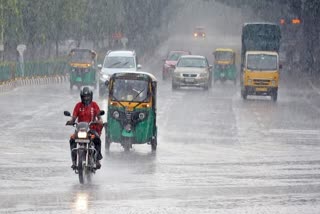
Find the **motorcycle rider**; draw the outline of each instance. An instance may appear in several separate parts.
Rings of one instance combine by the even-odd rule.
[[[98,153],[97,156],[96,167],[98,170],[101,166],[100,161],[102,159],[101,148],[101,141],[100,137],[103,126],[103,121],[99,115],[100,109],[97,103],[93,101],[93,94],[92,90],[88,87],[84,87],[80,93],[81,102],[77,103],[74,108],[72,118],[68,121],[67,121],[66,125],[73,125],[76,120],[79,122],[98,122],[98,124],[92,124],[90,127],[93,139],[94,146]],[[72,163],[71,168],[75,169],[76,165],[76,152],[71,152]],[[76,148],[76,144],[75,139],[73,134],[70,138],[70,147],[71,151],[75,148]]]

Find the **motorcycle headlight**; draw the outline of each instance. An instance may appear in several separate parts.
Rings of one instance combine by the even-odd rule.
[[[87,132],[83,131],[79,131],[78,134],[78,138],[87,138]]]
[[[113,117],[116,119],[120,118],[119,117],[119,112],[118,111],[114,111],[113,113]]]
[[[142,120],[145,118],[145,113],[141,112],[140,114],[139,112],[139,119]]]

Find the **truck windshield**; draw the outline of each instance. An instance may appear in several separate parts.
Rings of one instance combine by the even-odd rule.
[[[132,102],[130,101],[142,102],[146,100],[148,95],[148,81],[143,80],[139,80],[133,79],[135,80],[125,79],[115,79],[113,83],[113,86],[111,92],[114,98],[119,101],[123,101]]]
[[[277,57],[276,55],[258,54],[248,54],[247,59],[247,69],[252,70],[258,70],[262,71],[271,70],[277,70],[278,68]]]

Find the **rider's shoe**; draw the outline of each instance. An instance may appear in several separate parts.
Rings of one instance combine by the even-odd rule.
[[[100,169],[101,168],[101,164],[99,160],[97,160],[96,163],[96,169]]]
[[[76,163],[77,162],[73,161],[71,167],[74,171],[76,168]]]

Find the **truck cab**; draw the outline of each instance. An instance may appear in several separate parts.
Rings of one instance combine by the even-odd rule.
[[[241,92],[243,99],[247,99],[247,95],[252,95],[271,96],[272,100],[275,101],[277,100],[278,89],[279,79],[279,70],[281,66],[279,66],[279,53],[272,51],[247,51],[245,55],[245,63],[243,69],[242,76],[243,86]]]

